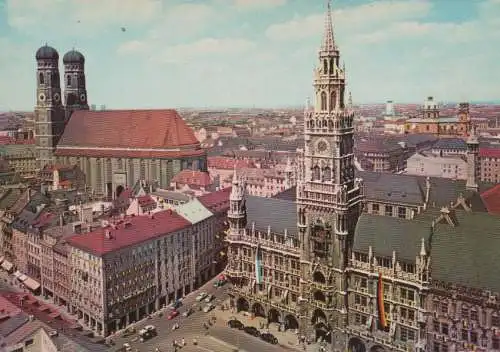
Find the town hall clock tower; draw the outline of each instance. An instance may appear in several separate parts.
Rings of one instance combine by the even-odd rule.
[[[346,107],[346,83],[345,68],[340,65],[340,54],[334,39],[331,10],[329,2],[326,16],[323,42],[319,51],[318,64],[314,72],[315,101],[312,109],[306,108],[304,122],[305,144],[300,157],[297,190],[298,227],[301,246],[301,268],[302,272],[301,291],[301,326],[308,330],[302,332],[310,336],[314,331],[328,340],[333,340],[333,350],[345,350],[343,332],[347,324],[347,278],[346,269],[352,246],[355,227],[361,211],[364,198],[362,180],[354,177],[353,131],[353,113],[350,106]]]

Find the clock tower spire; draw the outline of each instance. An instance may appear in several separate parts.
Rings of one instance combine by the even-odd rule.
[[[306,317],[316,325],[326,316],[328,327],[334,331],[340,331],[347,323],[347,277],[345,271],[352,246],[355,227],[361,210],[364,197],[362,181],[354,178],[353,129],[354,113],[345,106],[346,79],[344,68],[340,66],[340,53],[335,43],[330,2],[328,0],[323,41],[318,53],[318,63],[314,73],[313,82],[315,101],[313,110],[305,110],[305,144],[300,158],[299,179],[297,190],[298,225],[301,247],[301,262],[303,275],[306,279],[303,283],[301,294],[305,302],[315,302],[319,296],[324,298],[323,318],[314,315],[318,308],[314,303],[303,303],[308,305]],[[313,285],[314,281],[322,285]],[[316,287],[311,292],[310,287]]]

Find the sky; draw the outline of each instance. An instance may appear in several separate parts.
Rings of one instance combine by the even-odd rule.
[[[89,104],[104,105],[111,108],[252,107],[279,107],[304,105],[307,98],[313,95],[312,76],[324,27],[325,0],[0,0],[0,110],[33,110],[35,102],[35,51],[46,43],[57,49],[61,57],[74,47],[85,55]],[[347,70],[348,88],[352,93],[354,103],[371,103],[393,100],[397,103],[420,102],[430,95],[441,101],[498,101],[500,90],[500,0],[332,0],[335,37]]]

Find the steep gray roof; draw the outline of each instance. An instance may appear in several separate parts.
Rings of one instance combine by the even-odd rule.
[[[433,265],[432,270],[432,278],[450,283],[454,283],[470,287],[500,292],[500,217],[481,212],[467,212],[463,210],[455,210],[455,218],[458,226],[452,226],[447,223],[441,222],[435,226],[431,244],[432,248],[431,253]]]
[[[447,149],[466,150],[467,146],[466,141],[460,138],[441,138],[433,145],[433,149]]]
[[[247,227],[251,228],[253,223],[255,223],[255,229],[259,231],[263,231],[267,232],[269,226],[271,226],[271,232],[282,234],[286,228],[287,230],[287,235],[297,236],[297,214],[296,203],[292,201],[270,198],[251,196],[246,196],[247,222]]]
[[[426,177],[422,176],[382,173],[366,171],[357,171],[355,176],[360,177],[364,180],[366,198],[370,200],[418,205],[423,205],[425,200],[426,188]],[[480,197],[480,193],[491,187],[489,184],[480,184],[479,192],[473,192],[466,190],[465,184],[465,180],[456,180],[443,178],[429,177],[430,185],[429,206],[438,207],[450,205],[451,202],[456,202],[457,198],[461,195],[471,203],[474,211],[487,211]]]
[[[380,256],[391,257],[394,250],[398,258],[413,262],[419,253],[422,238],[425,238],[427,243],[431,234],[430,227],[430,222],[424,222],[369,214],[363,213],[360,217],[356,227],[354,239],[354,251],[368,253],[370,245],[372,246],[373,254]]]

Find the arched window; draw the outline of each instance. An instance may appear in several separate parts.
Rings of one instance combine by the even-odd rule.
[[[325,59],[323,63],[324,67],[323,66],[323,71],[325,74],[328,73],[328,63],[326,59]]]
[[[312,180],[315,181],[320,180],[320,169],[318,165],[317,165],[312,168]]]
[[[345,97],[345,92],[344,88],[341,88],[340,97],[340,108],[342,108],[342,110],[345,106],[345,101],[344,103]]]
[[[333,75],[334,73],[334,64],[333,59],[330,59],[329,72],[329,74]]]
[[[333,129],[333,122],[330,118],[328,121],[328,127],[329,129]]]
[[[332,91],[331,94],[331,99],[330,103],[331,109],[332,110],[336,108],[337,99],[337,95],[335,91]]]
[[[71,86],[71,77],[69,74],[67,77],[67,86]]]
[[[321,109],[322,111],[326,111],[327,109],[327,96],[325,92],[322,92],[321,95],[321,100],[320,98],[321,104]]]
[[[40,72],[39,75],[39,84],[45,84],[44,80],[44,76],[42,72]]]
[[[321,127],[326,128],[327,126],[327,121],[325,120],[323,120],[322,124],[323,126]]]
[[[328,166],[323,169],[323,181],[331,181],[332,176],[331,171],[331,170]]]

